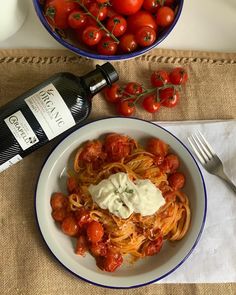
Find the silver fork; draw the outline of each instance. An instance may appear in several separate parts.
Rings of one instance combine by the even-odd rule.
[[[223,169],[223,165],[221,161],[205,138],[201,133],[199,130],[198,133],[187,138],[190,144],[198,159],[202,165],[208,172],[217,176],[224,180],[235,193],[236,193],[236,187],[233,183],[228,177],[225,173]]]

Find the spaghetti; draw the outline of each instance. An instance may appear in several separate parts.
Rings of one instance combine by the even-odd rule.
[[[98,267],[106,271],[113,271],[122,263],[123,255],[128,255],[134,260],[147,256],[151,256],[159,252],[164,240],[174,241],[182,239],[188,231],[191,216],[188,198],[181,190],[185,182],[185,178],[183,174],[177,171],[179,167],[179,157],[170,153],[169,145],[159,139],[152,138],[148,140],[146,149],[142,148],[134,139],[118,134],[110,134],[102,141],[96,140],[88,142],[78,149],[74,162],[74,171],[69,173],[67,184],[69,195],[65,196],[60,193],[56,193],[51,197],[52,215],[55,220],[60,222],[63,232],[71,236],[75,236],[77,240],[76,253],[83,256],[88,251],[95,257]],[[133,213],[128,219],[122,219],[99,207],[93,200],[88,191],[89,186],[98,184],[101,180],[106,179],[111,175],[120,172],[127,173],[130,180],[134,181],[138,179],[149,179],[156,187],[160,189],[165,199],[165,204],[151,216],[142,216],[138,213]]]

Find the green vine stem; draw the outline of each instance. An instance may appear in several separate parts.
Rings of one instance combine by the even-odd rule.
[[[104,26],[100,20],[91,13],[89,11],[85,5],[79,0],[75,0],[75,2],[76,2],[83,8],[87,15],[88,15],[96,21],[102,30],[104,30],[118,45],[119,41],[119,40]]]

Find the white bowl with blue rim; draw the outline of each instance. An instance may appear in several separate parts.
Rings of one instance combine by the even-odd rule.
[[[130,53],[121,54],[117,55],[102,55],[90,50],[84,46],[76,42],[71,38],[63,34],[61,34],[61,30],[59,31],[52,27],[47,21],[45,17],[43,9],[42,0],[33,0],[34,7],[37,15],[41,23],[52,37],[63,46],[73,52],[81,56],[92,59],[101,60],[117,61],[126,60],[137,57],[149,52],[151,50],[156,47],[171,33],[179,19],[183,8],[184,0],[176,0],[177,4],[175,12],[175,18],[172,24],[166,28],[162,29],[158,34],[158,38],[153,44],[149,46]]]
[[[197,245],[204,227],[206,217],[207,205],[207,200],[205,184],[202,174],[194,158],[186,146],[174,135],[160,126],[140,119],[115,117],[95,121],[87,124],[79,128],[68,136],[56,146],[46,160],[39,175],[35,196],[35,207],[36,217],[40,231],[44,240],[51,252],[62,266],[76,276],[81,279],[96,285],[111,288],[133,288],[143,286],[160,280],[175,272],[181,271],[181,266],[189,256]],[[124,264],[113,273],[101,271],[96,265],[95,259],[89,254],[84,257],[79,256],[74,253],[74,239],[64,235],[51,216],[51,212],[50,199],[53,192],[58,191],[66,191],[66,181],[65,172],[70,164],[71,156],[80,145],[86,141],[94,139],[111,132],[115,132],[128,135],[141,142],[148,137],[157,137],[163,140],[170,145],[172,151],[179,156],[181,163],[180,170],[186,175],[186,184],[183,190],[189,198],[191,211],[191,222],[189,230],[186,235],[181,241],[171,242],[166,241],[162,249],[157,255],[141,259],[132,265],[128,264]]]

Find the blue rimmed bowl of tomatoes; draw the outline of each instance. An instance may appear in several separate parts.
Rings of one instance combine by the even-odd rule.
[[[80,0],[33,0],[34,6],[37,14],[41,22],[48,32],[62,45],[68,49],[81,56],[92,59],[118,61],[137,57],[146,53],[157,46],[168,36],[175,26],[180,16],[182,9],[184,0]]]

